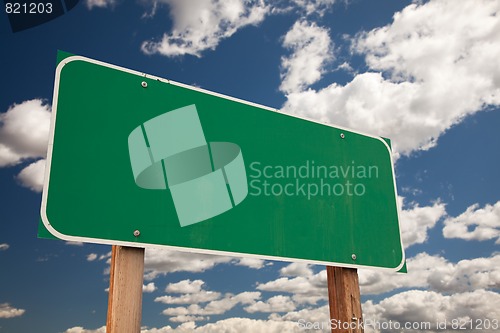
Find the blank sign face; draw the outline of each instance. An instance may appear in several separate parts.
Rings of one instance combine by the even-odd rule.
[[[398,270],[405,264],[397,210],[394,172],[389,144],[385,139],[288,115],[273,109],[86,58],[61,53],[57,69],[53,106],[53,118],[42,207],[41,236],[51,235],[66,240],[133,246],[158,246],[195,252],[245,256],[351,267],[373,267]]]

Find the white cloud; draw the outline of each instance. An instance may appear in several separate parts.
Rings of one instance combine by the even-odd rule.
[[[336,1],[337,0],[293,0],[293,1],[297,7],[305,11],[306,15],[317,14],[315,15],[323,16],[325,12],[326,11],[330,9]]]
[[[45,157],[47,148],[49,127],[51,114],[49,105],[45,104],[43,100],[38,99],[34,99],[17,104],[13,104],[5,113],[0,114],[0,167],[15,165],[27,159]],[[45,159],[41,159],[26,166],[16,177],[22,186],[29,188],[34,191],[39,192],[42,190],[43,186],[45,166]]]
[[[238,304],[246,305],[254,303],[255,300],[261,297],[261,292],[243,292],[235,295],[228,294],[222,299],[213,301],[208,303],[204,310],[206,314],[220,314],[228,311]]]
[[[36,192],[41,192],[43,188],[44,182],[44,176],[45,172],[46,160],[42,159],[30,164],[26,167],[18,174],[16,178],[20,181],[21,185],[30,189]]]
[[[203,272],[219,264],[229,263],[254,269],[259,269],[265,266],[261,260],[248,260],[248,258],[226,257],[228,256],[202,254],[176,251],[167,249],[147,248],[145,254],[145,279],[153,279],[160,275],[165,275],[169,273],[184,271],[189,272]]]
[[[151,293],[157,290],[157,287],[156,287],[154,282],[151,282],[146,285],[145,286],[144,284],[142,289],[144,293]]]
[[[8,303],[1,303],[0,306],[0,318],[12,318],[21,316],[25,313],[25,309],[18,309],[13,307]]]
[[[295,322],[268,320],[260,320],[245,318],[229,318],[197,327],[194,322],[187,322],[175,328],[168,326],[159,329],[155,328],[141,330],[141,333],[219,333],[223,332],[228,333],[236,332],[241,333],[270,332],[268,333],[294,333],[305,332]]]
[[[183,294],[179,296],[173,296],[167,295],[155,298],[155,302],[161,302],[165,304],[188,304],[188,306],[172,307],[166,309],[161,313],[170,317],[169,320],[173,322],[182,322],[208,320],[208,315],[220,315],[230,310],[239,304],[248,305],[254,304],[261,296],[261,292],[245,292],[235,295],[230,293],[223,295],[218,292],[209,291],[202,288],[205,283],[201,280],[183,280],[175,283],[171,283],[166,287],[165,291],[170,293]],[[199,305],[203,303],[207,303],[204,305]]]
[[[297,269],[296,265],[292,264],[282,269],[282,273],[293,272],[303,272],[308,278],[298,277],[291,279],[285,278],[258,285],[257,289],[265,291],[291,293],[293,296],[283,295],[276,295],[261,301],[261,292],[257,291],[240,293],[236,295],[230,293],[223,295],[218,292],[203,290],[204,281],[200,280],[185,280],[175,283],[170,283],[165,290],[170,293],[177,293],[183,295],[175,296],[169,295],[158,297],[154,301],[166,304],[187,304],[187,306],[166,308],[162,313],[170,317],[169,320],[175,322],[182,322],[207,320],[209,315],[221,315],[239,305],[246,305],[243,309],[249,313],[264,312],[274,313],[294,311],[300,304],[315,304],[318,300],[327,298],[326,279],[325,271],[313,276],[308,270]]]
[[[188,54],[200,57],[202,52],[209,49],[214,50],[221,40],[231,36],[238,30],[246,26],[259,24],[265,17],[269,10],[268,6],[261,0],[246,1],[242,0],[231,0],[227,1],[217,0],[186,0],[182,1],[168,0],[152,1],[154,7],[158,3],[167,3],[170,8],[170,15],[173,20],[173,27],[171,33],[165,33],[160,41],[145,41],[140,48],[147,54],[153,54],[158,53],[167,56],[176,56]]]
[[[361,290],[361,294],[365,295],[372,294],[379,294],[399,289],[406,288],[410,289],[417,288],[424,288],[446,293],[451,293],[469,291],[477,289],[496,289],[500,288],[500,254],[487,258],[477,258],[469,260],[463,260],[456,263],[452,263],[440,256],[432,256],[426,253],[421,253],[407,261],[408,269],[408,274],[389,273],[373,270],[359,270],[359,282]]]
[[[99,8],[103,8],[112,7],[116,5],[116,0],[86,0],[85,3],[88,9],[90,10],[94,8],[95,7]]]
[[[409,274],[401,274],[390,272],[383,272],[375,270],[366,270],[362,269],[358,271],[360,288],[363,295],[374,294],[379,294],[403,288],[422,288],[429,287],[428,277],[433,274],[433,269],[438,274],[445,270],[449,274],[453,269],[452,265],[443,258],[436,256],[431,256],[425,253],[421,253],[415,257],[407,260]]]
[[[161,302],[165,304],[193,304],[204,303],[216,300],[220,298],[221,294],[218,292],[203,290],[202,287],[205,283],[204,281],[200,280],[183,280],[176,283],[171,283],[167,286],[165,291],[169,293],[173,293],[184,294],[180,296],[172,296],[168,295],[155,298],[155,302]],[[192,319],[187,319],[182,321],[189,321]]]
[[[69,241],[65,242],[66,245],[73,246],[83,246],[84,244],[83,242]]]
[[[410,206],[400,210],[400,222],[403,245],[406,249],[415,244],[420,244],[425,242],[428,237],[428,231],[433,228],[440,219],[446,215],[445,204],[438,201],[431,206],[420,207],[417,203],[411,203]],[[404,207],[404,197],[398,197],[398,201],[399,207]]]
[[[62,333],[106,333],[106,328],[107,327],[103,326],[95,330],[87,329],[84,328],[80,326],[76,326],[68,329]]]
[[[449,217],[444,222],[443,235],[447,238],[458,238],[468,240],[478,240],[480,241],[492,239],[496,239],[496,244],[500,244],[500,201],[499,201],[493,205],[488,204],[481,208],[476,204],[469,206],[465,212],[456,217]]]
[[[14,152],[11,148],[6,146],[1,142],[0,143],[0,167],[15,164],[19,162],[19,161],[24,157]]]
[[[413,119],[407,117],[410,101],[409,95],[415,90],[410,82],[394,83],[384,80],[380,73],[364,73],[358,75],[350,82],[344,86],[334,83],[327,87],[317,91],[312,89],[300,92],[294,92],[287,95],[287,100],[282,109],[285,112],[292,113],[319,121],[348,127],[362,131],[391,138],[395,147],[401,152],[410,151],[414,142],[412,137],[407,138],[403,133],[408,133],[409,129],[400,127],[408,123]],[[416,127],[421,128],[415,121],[411,124]]]
[[[327,328],[330,320],[329,307],[328,304],[315,308],[306,308],[296,311],[291,311],[287,313],[282,315],[274,313],[269,316],[269,319],[278,321],[282,321],[293,322],[298,324],[299,320],[304,320],[310,323],[318,323],[322,324]],[[324,331],[330,333],[331,330]],[[302,331],[304,331],[304,327],[302,327]]]
[[[260,259],[254,258],[242,257],[236,264],[236,265],[243,266],[255,269],[260,269],[267,265],[272,265],[272,263],[266,263],[266,261]]]
[[[235,295],[228,293],[223,296],[218,292],[208,291],[203,289],[204,282],[201,280],[184,280],[176,283],[172,283],[167,286],[166,291],[172,293],[180,293],[183,295],[177,296],[172,296],[168,295],[156,298],[155,301],[167,304],[188,304],[188,306],[182,307],[172,307],[165,309],[162,313],[165,315],[170,316],[169,320],[175,322],[199,321],[207,319],[209,315],[220,315],[225,313],[238,305],[247,305],[243,309],[249,313],[264,312],[270,312],[270,313],[294,311],[298,304],[308,303],[301,299],[301,297],[309,300],[315,298],[314,302],[309,303],[315,303],[318,298],[316,293],[311,294],[311,288],[301,291],[299,297],[279,295],[273,296],[266,300],[261,300],[261,292],[245,292]],[[264,285],[260,285],[264,287],[258,289],[269,291],[279,291],[280,286]],[[322,297],[326,299],[326,285],[323,285],[322,291]],[[311,284],[319,277],[308,276],[312,280],[307,283]],[[201,305],[201,303],[206,303],[206,305]]]
[[[201,291],[202,287],[205,283],[204,281],[200,280],[196,280],[192,281],[188,279],[189,280],[183,280],[179,282],[175,283],[172,283],[168,284],[165,291],[167,292],[174,293],[196,293]]]
[[[9,249],[10,245],[6,243],[1,243],[0,246],[0,251],[3,251]]]
[[[259,301],[252,304],[244,308],[244,310],[250,313],[261,312],[274,312],[272,313],[281,312],[287,312],[296,310],[296,305],[289,296],[278,295],[272,297],[265,301]]]
[[[401,274],[383,271],[359,269],[359,281],[362,295],[375,294],[380,294],[403,288],[427,288],[441,292],[460,292],[478,289],[491,289],[500,288],[500,255],[496,255],[489,258],[478,258],[470,260],[463,260],[457,263],[452,263],[440,256],[432,256],[425,253],[421,253],[414,257],[407,260],[409,274]],[[322,270],[318,274],[301,276],[291,278],[283,277],[257,285],[256,290],[292,294],[293,301],[297,304],[317,304],[318,300],[327,300],[326,271]],[[291,265],[282,269],[282,274],[286,274],[289,270]]]
[[[471,292],[454,294],[449,296],[430,291],[411,290],[386,298],[376,305],[371,301],[364,303],[363,306],[365,325],[369,322],[374,323],[382,323],[397,322],[404,326],[406,322],[411,324],[420,323],[430,323],[432,331],[436,331],[436,323],[442,323],[446,320],[448,324],[444,332],[456,332],[456,330],[452,330],[451,323],[453,319],[465,322],[472,320],[474,326],[476,326],[476,320],[491,320],[500,318],[500,308],[496,305],[500,303],[500,294],[490,291],[478,290]],[[392,330],[378,330],[371,326],[365,327],[365,332],[369,333],[388,332],[402,332],[401,328]],[[480,332],[483,330],[471,330],[469,326],[462,331],[469,332]],[[414,332],[429,332],[429,329],[419,329]]]
[[[389,25],[358,35],[353,44],[353,51],[366,55],[366,62],[370,69],[378,72],[369,72],[356,75],[352,81],[345,85],[334,84],[317,91],[312,89],[288,94],[282,110],[322,121],[336,124],[391,138],[398,153],[408,154],[413,151],[432,147],[440,135],[467,116],[483,109],[487,105],[500,105],[500,69],[496,64],[500,49],[500,16],[495,14],[500,10],[500,2],[487,0],[473,1],[433,0],[425,3],[417,2],[410,5],[400,12],[395,14],[393,22]]]
[[[280,269],[280,274],[283,276],[295,276],[310,277],[314,274],[311,268],[311,265],[304,263],[294,262]]]
[[[442,270],[438,267],[428,269],[432,271],[428,278],[429,286],[434,290],[445,292],[454,292],[469,291],[477,289],[500,289],[500,253],[489,258],[476,258],[468,260],[462,260],[455,264],[447,270],[443,269],[442,274],[438,271]]]
[[[337,66],[336,70],[342,70],[346,72],[351,74],[355,73],[355,71],[351,65],[347,62],[343,62],[343,63]]]
[[[141,327],[141,333],[222,333],[220,332],[231,333],[235,332],[242,333],[268,332],[271,333],[295,333],[304,332],[304,330],[299,327],[296,322],[281,321],[273,320],[260,320],[235,317],[237,318],[229,318],[197,327],[194,321],[189,322],[185,322],[175,328],[168,325],[160,328],[155,328]],[[75,327],[67,330],[63,333],[105,333],[105,326],[104,326],[96,330],[88,330],[81,327]]]
[[[272,292],[278,292],[291,294],[294,301],[298,304],[316,304],[319,300],[323,300],[327,299],[327,283],[326,270],[323,270],[316,274],[310,276],[307,272],[304,276],[299,276],[290,278],[288,277],[282,277],[275,280],[257,284],[256,290]],[[287,274],[295,269],[289,267],[282,270],[282,274]]]
[[[164,275],[170,273],[183,271],[192,272],[202,272],[212,268],[216,265],[222,263],[228,263],[233,259],[228,257],[182,252],[164,249],[151,248],[147,248],[145,254],[145,279],[153,279],[160,275]]]
[[[283,42],[283,46],[292,50],[292,54],[287,57],[282,57],[281,61],[282,71],[282,82],[279,89],[285,93],[300,92],[312,84],[318,81],[323,73],[325,65],[332,61],[334,57],[333,54],[332,42],[329,36],[328,29],[319,27],[314,23],[309,23],[305,21],[297,21],[284,37]]]
[[[176,327],[178,328],[173,328],[170,326],[165,326],[161,328],[154,328],[142,327],[141,329],[141,333],[186,333],[193,332],[196,326],[194,322],[186,322]]]
[[[186,294],[179,296],[174,297],[168,295],[155,298],[155,302],[160,302],[166,304],[195,304],[208,302],[213,301],[219,299],[221,295],[219,292],[207,291],[204,290],[193,294]]]
[[[50,111],[50,106],[40,99],[33,99],[17,104],[12,104],[5,113],[0,114],[0,166],[14,165],[27,158],[38,158],[46,156],[51,114]]]
[[[192,320],[193,315],[194,316],[221,315],[232,309],[238,304],[247,305],[255,303],[255,300],[261,297],[261,292],[243,292],[236,295],[230,294],[226,294],[223,298],[211,301],[203,307],[197,304],[192,304],[186,307],[174,307],[165,309],[162,313],[165,315],[170,316],[169,320],[179,322],[186,320]],[[206,317],[199,317],[199,320],[206,320]]]
[[[101,260],[107,259],[108,260],[106,261],[110,263],[111,255],[112,257],[112,253],[111,251],[107,253],[99,256],[98,260],[102,261]]]
[[[105,260],[108,265],[105,267],[104,272],[105,276],[110,274],[111,255],[112,255],[111,250],[110,252],[100,255],[92,253],[87,256],[87,260],[96,262]],[[73,245],[78,246],[80,245],[79,243],[75,244],[70,244],[70,242],[67,242],[68,245]],[[81,243],[82,246],[84,244],[82,243]]]
[[[208,317],[199,316],[183,315],[179,315],[168,319],[172,322],[184,323],[189,322],[201,321],[205,321],[209,319]]]
[[[386,324],[390,322],[404,325],[405,323],[422,325],[428,322],[433,330],[417,329],[411,332],[432,332],[439,331],[445,333],[457,332],[451,328],[451,320],[456,319],[463,322],[481,320],[484,324],[485,320],[492,320],[500,318],[500,294],[480,289],[475,291],[445,295],[432,291],[411,290],[394,295],[379,302],[368,301],[362,304],[365,323],[365,333],[400,333],[404,329],[388,330],[375,330],[373,324]],[[270,314],[267,320],[259,320],[244,318],[230,318],[199,326],[192,322],[185,322],[176,328],[168,326],[160,328],[142,328],[141,333],[208,333],[231,332],[247,333],[260,332],[290,333],[305,332],[305,323],[323,325],[320,329],[311,331],[330,332],[328,325],[330,320],[328,304],[317,308],[310,308],[292,311],[282,315],[275,313]],[[447,330],[436,330],[436,323],[444,323],[445,319],[448,324]],[[97,331],[87,331],[82,330],[70,333],[93,333]],[[473,330],[467,329],[463,332],[483,332],[484,330]],[[303,327],[298,324],[301,319]]]

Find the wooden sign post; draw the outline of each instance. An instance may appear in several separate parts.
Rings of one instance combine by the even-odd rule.
[[[363,333],[364,330],[362,325],[363,321],[360,297],[360,293],[357,269],[328,266],[326,267],[331,323],[332,333]]]
[[[141,328],[142,306],[142,294],[144,267],[144,248],[138,248],[113,245],[112,250],[108,307],[106,330],[107,333],[139,333]]]

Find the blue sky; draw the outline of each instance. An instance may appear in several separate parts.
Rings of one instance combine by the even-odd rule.
[[[433,0],[429,1],[296,0],[292,1],[154,1],[84,0],[62,17],[27,30],[12,34],[6,15],[1,13],[0,31],[2,87],[0,110],[0,332],[82,333],[105,332],[110,246],[38,239],[37,232],[57,53],[58,49],[273,107],[288,113],[391,138],[393,144],[403,240],[410,272],[406,275],[359,269],[364,317],[379,322],[415,322],[472,321],[474,329],[484,320],[500,320],[500,197],[499,193],[500,101],[500,2],[488,0],[472,1]],[[321,323],[328,321],[325,267],[293,263],[201,255],[146,249],[142,332],[302,332],[298,320]],[[392,330],[367,327],[365,332],[397,332]],[[419,328],[411,332],[431,332]]]

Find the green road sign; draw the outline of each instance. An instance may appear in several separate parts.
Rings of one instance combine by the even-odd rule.
[[[394,172],[388,140],[339,127],[334,127],[281,113],[277,110],[86,58],[60,53],[56,74],[45,186],[42,199],[40,236],[52,235],[63,240],[134,246],[160,246],[195,252],[247,256],[351,267],[374,267],[399,270],[405,262],[399,227]]]

